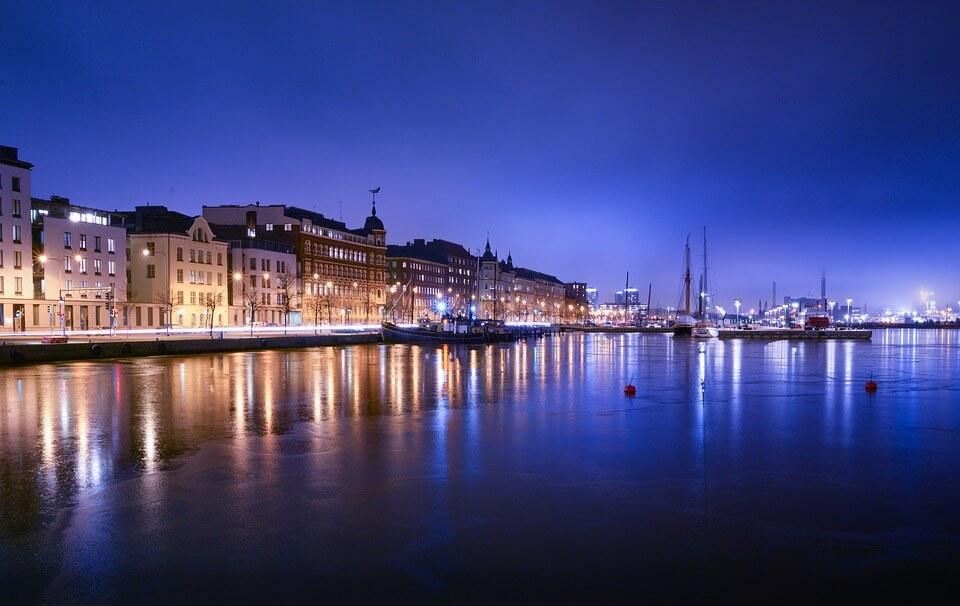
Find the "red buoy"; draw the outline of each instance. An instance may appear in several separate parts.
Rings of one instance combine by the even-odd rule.
[[[624,393],[631,396],[636,394],[636,387],[632,384],[628,383],[624,388]]]
[[[865,388],[866,392],[871,393],[876,393],[878,388],[877,383],[871,379],[865,384]]]

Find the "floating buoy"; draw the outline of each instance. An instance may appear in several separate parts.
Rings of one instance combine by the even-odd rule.
[[[874,393],[877,391],[878,387],[877,383],[872,379],[866,382],[865,387],[866,392],[870,393]]]
[[[631,396],[636,394],[636,388],[632,383],[628,383],[624,388],[624,393],[627,395]]]

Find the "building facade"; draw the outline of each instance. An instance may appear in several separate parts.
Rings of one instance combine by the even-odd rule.
[[[127,231],[127,273],[128,295],[121,311],[126,325],[131,328],[153,327],[212,328],[228,326],[230,322],[228,303],[228,244],[218,239],[204,217],[190,217],[159,206],[138,206],[134,211],[115,213],[114,222]]]
[[[450,311],[446,304],[448,268],[445,255],[440,254],[438,250],[425,246],[424,240],[416,240],[405,245],[388,245],[386,267],[388,300],[386,316],[393,322],[413,322],[420,319],[438,319]]]
[[[17,147],[0,146],[0,331],[21,331],[43,325],[39,310],[36,315],[28,312],[28,308],[32,309],[33,299],[32,231],[30,222],[31,172],[33,165],[19,159]]]
[[[297,271],[297,260],[292,247],[280,242],[252,239],[229,240],[230,250],[228,269],[230,284],[228,301],[232,325],[296,325],[301,323],[300,293],[301,289]],[[217,234],[223,235],[218,227]]]
[[[480,294],[479,317],[486,319],[526,322],[559,322],[563,320],[566,302],[566,285],[554,276],[514,265],[511,253],[505,261],[500,261],[487,240],[483,254],[479,260],[479,290]]]
[[[33,291],[40,310],[40,319],[46,329],[81,330],[124,327],[121,311],[127,295],[126,270],[126,230],[113,224],[111,213],[73,204],[66,198],[53,196],[49,199],[31,199],[31,217],[33,237]]]
[[[342,222],[330,219],[319,213],[291,206],[248,204],[248,205],[203,206],[203,215],[212,224],[219,226],[243,226],[243,239],[257,239],[284,243],[294,249],[301,288],[300,309],[327,308],[328,323],[379,323],[383,317],[386,301],[385,264],[386,252],[386,230],[373,207],[362,228],[350,229]]]
[[[409,317],[412,309],[415,317],[434,317],[445,314],[462,317],[472,317],[476,315],[477,287],[477,258],[461,245],[450,241],[436,239],[428,242],[424,239],[416,239],[401,246],[389,246],[387,254],[388,259],[387,270],[388,294],[391,301],[389,308],[395,316],[400,309],[399,317]]]

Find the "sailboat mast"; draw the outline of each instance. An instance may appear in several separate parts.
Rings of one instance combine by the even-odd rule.
[[[685,314],[689,317],[691,312],[690,303],[691,276],[690,267],[690,257],[689,234],[688,234],[685,247],[685,260],[684,289],[684,296]]]
[[[700,296],[702,300],[701,318],[705,321],[708,314],[708,278],[707,251],[706,228],[704,225],[703,230],[703,270],[701,290]]]

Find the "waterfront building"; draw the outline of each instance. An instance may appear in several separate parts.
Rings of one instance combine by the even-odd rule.
[[[302,295],[300,280],[297,274],[297,260],[293,247],[281,242],[247,238],[234,239],[235,233],[229,229],[225,231],[219,226],[211,226],[220,239],[228,239],[230,250],[227,272],[230,284],[228,299],[232,325],[269,325],[284,326],[301,324],[304,311],[301,307]],[[311,320],[319,321],[321,316],[319,307],[315,307]]]
[[[30,220],[31,180],[32,164],[19,159],[17,147],[0,146],[0,331],[21,331],[44,324],[39,309],[36,315],[27,313],[28,305],[33,305],[32,233]]]
[[[203,206],[203,217],[216,226],[243,226],[243,239],[256,239],[284,243],[293,249],[297,260],[296,275],[300,276],[301,309],[328,308],[328,321],[335,323],[379,323],[383,316],[386,299],[385,273],[386,233],[383,223],[377,215],[375,205],[361,228],[348,228],[345,223],[330,219],[319,213],[281,204],[263,205],[257,204]]]
[[[191,217],[160,206],[137,206],[136,210],[114,213],[114,225],[125,228],[127,233],[127,273],[128,295],[122,309],[125,325],[131,328],[172,326],[191,328],[222,327],[231,324],[228,308],[228,243],[217,238],[207,221],[201,216]]]
[[[477,258],[461,245],[447,240],[435,239],[428,242],[424,239],[415,239],[402,246],[388,247],[387,282],[391,289],[388,294],[409,310],[409,301],[404,302],[400,295],[409,294],[403,287],[411,280],[410,288],[417,288],[417,293],[432,294],[435,301],[417,303],[419,309],[429,309],[435,314],[438,302],[444,313],[456,316],[470,317],[476,314],[477,280]],[[420,272],[404,272],[404,262],[423,265]],[[433,279],[438,276],[430,272],[439,272],[436,263],[443,266],[439,282]],[[422,271],[428,272],[422,275],[426,282],[418,283]],[[413,297],[420,300],[425,297]]]
[[[576,322],[581,323],[589,316],[590,306],[587,297],[587,285],[583,282],[570,282],[565,285],[565,300],[563,317],[565,322]]]
[[[599,304],[593,314],[595,321],[606,324],[614,324],[639,325],[647,316],[647,306],[646,302],[625,304],[620,302],[607,302]]]
[[[388,245],[386,254],[387,260],[386,266],[388,287],[387,315],[391,320],[412,322],[419,319],[438,319],[448,312],[446,300],[448,267],[445,256],[436,247],[427,247],[421,239],[405,245]]]
[[[599,293],[597,288],[588,286],[586,289],[586,296],[588,304],[591,310],[596,310],[599,305]]]
[[[113,328],[124,326],[119,310],[125,305],[127,294],[126,230],[121,226],[114,225],[111,212],[73,204],[68,198],[53,196],[49,199],[32,198],[31,215],[33,246],[33,292],[36,300],[33,304],[33,321],[44,329],[79,330]]]
[[[638,288],[626,288],[615,291],[614,303],[622,305],[635,305],[640,303],[640,294]]]
[[[532,322],[554,322],[562,320],[566,302],[566,285],[554,276],[525,268],[514,266],[512,256],[509,252],[506,261],[500,261],[492,250],[488,239],[479,261],[480,269],[479,280],[480,302],[479,314],[481,318],[502,320]]]

